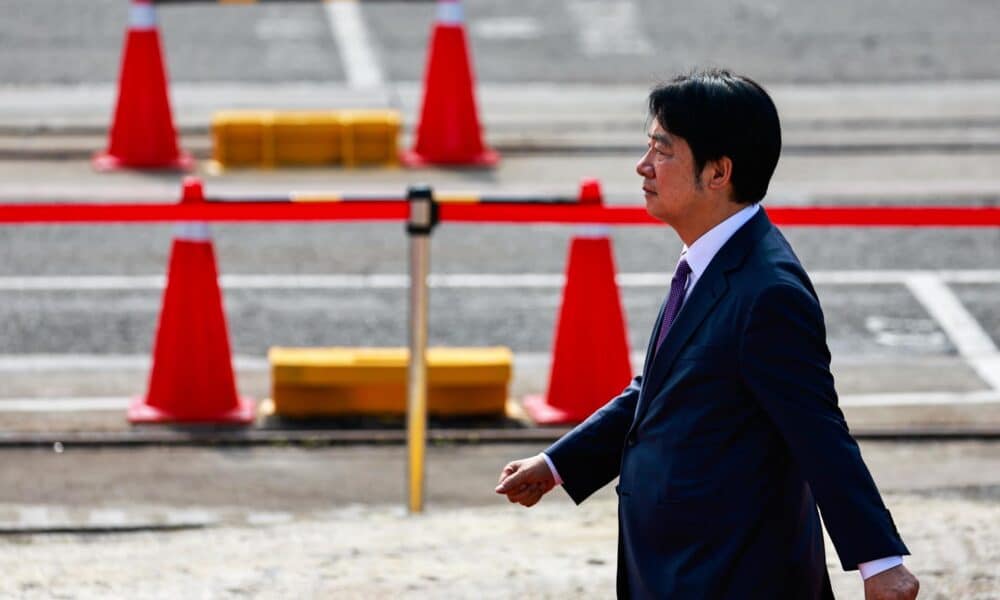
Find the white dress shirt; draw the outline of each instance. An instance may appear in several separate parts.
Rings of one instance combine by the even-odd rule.
[[[682,258],[686,260],[691,270],[685,290],[684,300],[687,300],[698,281],[717,253],[728,240],[760,210],[759,204],[754,203],[745,207],[711,229],[696,240],[690,247],[684,245],[678,261]],[[901,556],[892,556],[859,564],[858,568],[863,580],[874,575],[904,563]],[[557,485],[561,485],[563,482],[551,459],[544,453],[540,453],[552,473]]]

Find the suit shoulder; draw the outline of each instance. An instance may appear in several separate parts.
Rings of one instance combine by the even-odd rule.
[[[742,273],[745,287],[754,297],[767,293],[779,293],[780,288],[788,288],[785,293],[797,290],[815,298],[815,290],[809,277],[789,243],[775,227],[759,241],[748,255]]]

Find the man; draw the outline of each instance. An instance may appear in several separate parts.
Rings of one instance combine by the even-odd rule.
[[[752,80],[723,71],[708,71],[678,78],[651,91],[648,149],[637,165],[648,212],[674,229],[685,245],[649,344],[645,366],[622,393],[540,455],[506,465],[496,491],[528,507],[559,483],[577,504],[618,476],[619,505],[618,596],[636,598],[830,598],[831,593],[817,504],[845,570],[861,568],[867,598],[914,598],[919,582],[903,567],[901,556],[908,553],[864,463],[837,404],[821,309],[813,286],[787,242],[757,203],[764,197],[780,153],[780,127],[776,108],[767,93]]]

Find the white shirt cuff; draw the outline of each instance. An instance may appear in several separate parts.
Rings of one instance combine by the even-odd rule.
[[[555,480],[555,485],[562,485],[563,481],[558,472],[556,468],[550,458],[543,452],[541,455],[545,461],[553,476]]]
[[[858,568],[863,580],[865,580],[877,574],[897,566],[903,564],[903,560],[901,556],[892,556],[859,564]]]

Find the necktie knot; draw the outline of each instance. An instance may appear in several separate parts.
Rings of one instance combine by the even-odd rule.
[[[686,259],[682,258],[677,264],[673,278],[673,280],[677,280],[686,281],[687,277],[692,271]]]

